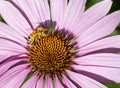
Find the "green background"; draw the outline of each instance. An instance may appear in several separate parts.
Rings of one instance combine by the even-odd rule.
[[[115,11],[120,10],[120,0],[113,0],[113,4],[111,9],[109,13],[111,13]],[[87,0],[86,6],[86,10],[87,9],[93,5],[94,4],[102,0]],[[109,87],[107,88],[120,88],[120,84],[107,83],[103,83],[107,86]],[[118,25],[118,26],[114,32],[111,34],[114,35],[120,34],[120,25]],[[0,16],[0,21],[4,22],[4,21]],[[102,9],[102,8],[101,7],[101,9]]]

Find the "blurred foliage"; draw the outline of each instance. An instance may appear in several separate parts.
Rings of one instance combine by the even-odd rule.
[[[87,9],[96,3],[100,2],[102,0],[87,0],[86,6],[86,10]]]
[[[103,85],[105,85],[109,88],[120,88],[120,84],[110,83],[106,83]]]
[[[112,0],[114,1],[111,9],[110,12],[114,12],[115,11],[120,10],[120,0]]]
[[[3,20],[1,16],[0,17],[0,21],[3,22]]]
[[[119,10],[120,10],[120,0],[113,0],[113,4],[111,9],[109,13]],[[86,6],[86,10],[87,9],[96,3],[102,0],[87,0]],[[107,83],[103,83],[107,86],[109,87],[107,88],[120,88],[120,84]],[[115,35],[120,34],[120,24],[112,34],[113,35]],[[0,21],[5,22],[2,18],[3,17],[0,17]],[[102,8],[101,7],[101,9],[102,9]]]
[[[5,23],[4,19],[0,16],[0,22],[4,22]]]

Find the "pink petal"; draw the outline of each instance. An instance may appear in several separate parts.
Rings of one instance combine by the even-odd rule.
[[[37,78],[37,74],[35,74],[35,75],[30,78],[30,79],[26,81],[22,87],[23,88],[35,88],[36,86]]]
[[[120,55],[118,54],[111,54],[107,53],[104,53],[100,54],[94,54],[81,57],[77,59],[74,59],[73,61],[80,65],[84,65],[95,66],[111,67],[113,67],[120,68]]]
[[[56,25],[56,30],[57,28],[58,27],[62,27],[64,16],[65,11],[67,6],[67,0],[50,0],[50,4],[52,17],[53,22],[57,22]]]
[[[48,3],[48,0],[35,0],[35,5],[38,13],[41,20],[40,19],[39,23],[43,22],[46,22],[46,25],[44,25],[49,27],[49,22],[47,21],[50,21],[50,11]],[[31,0],[31,1],[32,1],[33,0]],[[29,1],[28,0],[28,2],[29,2]],[[41,24],[39,24],[39,25],[40,25]]]
[[[64,88],[60,82],[60,81],[57,76],[58,75],[55,75],[54,80],[55,88]]]
[[[5,55],[5,51],[4,53],[5,50],[7,54],[9,52],[14,52],[16,54],[20,54],[27,53],[27,50],[22,46],[12,41],[6,39],[2,39],[1,37],[0,42],[0,55]]]
[[[0,75],[7,71],[10,67],[17,63],[21,61],[22,60],[13,60],[15,61],[10,61],[6,63],[1,64],[0,67]]]
[[[1,0],[0,1],[0,13],[1,15],[7,23],[9,25],[17,31],[22,35],[25,37],[26,37],[30,34],[31,28],[29,24],[23,16],[17,9],[18,8],[16,8],[11,4],[7,1]]]
[[[52,82],[50,76],[47,76],[46,82],[44,88],[53,88]]]
[[[44,79],[44,75],[42,75],[38,81],[37,83],[37,87],[35,88],[42,88],[43,86]]]
[[[25,64],[24,65],[20,65],[13,68],[8,71],[2,75],[1,74],[0,81],[0,87],[5,86],[9,81],[10,83],[10,80],[16,76],[22,71],[25,69],[27,69],[25,68],[29,65]]]
[[[97,22],[92,26],[84,33],[80,36],[79,36],[78,40],[80,48],[81,47],[82,47],[96,40],[104,37],[112,33],[119,23],[120,21],[120,11],[117,11],[103,18],[99,21]]]
[[[26,15],[31,25],[32,24],[32,28],[36,28],[38,26],[39,20],[38,16],[37,16],[38,14],[36,13],[37,10],[36,9],[34,9],[35,8],[34,3],[31,3],[31,1],[33,1],[33,0],[29,0],[29,2],[27,0],[10,0],[10,1],[14,5],[18,6],[21,9],[21,11],[23,11],[26,16]],[[30,4],[29,3],[30,2]],[[18,8],[17,8],[18,9]],[[34,10],[33,9],[34,9]],[[23,13],[22,13],[23,14]],[[37,18],[38,18],[38,19]]]
[[[65,85],[69,88],[77,88],[65,75],[62,75],[62,80]]]
[[[4,23],[1,23],[0,21],[0,37],[9,39],[17,42],[25,46],[27,46],[25,45],[27,44],[25,39],[22,34],[21,36],[19,33],[20,32],[18,32]]]
[[[64,14],[64,18],[61,20],[63,20],[63,24],[62,28],[68,29],[70,31],[74,33],[75,31],[74,32],[74,27],[81,21],[82,17],[85,7],[86,0],[79,0],[73,1],[75,0],[70,0],[66,9],[65,13]]]
[[[83,47],[79,49],[79,54],[84,54],[94,51],[107,48],[120,48],[120,36],[118,35],[116,36],[114,36],[102,39],[94,42]]]
[[[28,74],[30,71],[29,69],[25,69],[22,71],[17,75],[10,80],[7,84],[2,87],[3,88],[11,88],[9,87],[14,88],[19,88],[22,83],[23,82],[25,78]]]
[[[72,80],[74,81],[83,88],[108,88],[106,87],[100,83],[86,76],[73,72],[66,70],[66,71]]]
[[[7,56],[17,55],[21,53],[15,51],[4,49],[2,50],[0,50],[1,53],[0,54],[1,56],[5,56],[5,54],[10,54]],[[6,58],[2,58],[2,60],[4,59]]]
[[[7,53],[7,54],[6,56],[6,52],[4,55],[0,55],[0,63],[4,60],[10,57],[11,56],[13,55],[11,55]]]
[[[119,68],[115,68],[100,66],[95,65],[97,66],[88,65],[90,64],[86,65],[72,65],[72,66],[75,70],[79,70],[89,72],[103,77],[112,81],[114,81],[118,83],[120,82],[120,69]],[[96,80],[97,80],[97,79],[96,78]],[[104,83],[104,80],[103,81]]]
[[[75,30],[76,29],[75,33],[76,31],[76,35],[77,33],[79,35],[86,31],[89,27],[91,27],[94,23],[107,14],[110,9],[112,4],[112,0],[104,0],[94,5],[86,11],[84,13],[82,18],[83,18],[79,24],[77,24],[77,26],[73,29]],[[77,30],[80,29],[82,30]]]
[[[15,3],[22,9],[27,16],[34,27],[35,28],[39,26],[41,22],[46,22],[44,21],[50,20],[50,15],[48,1],[46,0],[12,0],[12,4],[14,2]]]

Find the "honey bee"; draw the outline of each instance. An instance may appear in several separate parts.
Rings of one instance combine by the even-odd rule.
[[[36,29],[38,30],[33,31],[27,39],[27,40],[29,44],[34,44],[37,38],[38,39],[39,39],[43,37],[47,36],[47,32],[49,32],[47,30],[41,27],[40,27],[38,28]]]

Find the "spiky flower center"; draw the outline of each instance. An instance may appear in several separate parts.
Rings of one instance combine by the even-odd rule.
[[[71,54],[72,45],[69,45],[68,40],[63,37],[62,37],[59,35],[51,35],[50,33],[46,32],[46,30],[42,28],[38,28],[37,30],[31,33],[29,37],[28,42],[31,46],[30,45],[28,49],[29,53],[29,61],[33,67],[34,68],[40,72],[46,74],[52,74],[61,73],[66,68],[68,68],[71,62],[72,52]]]

